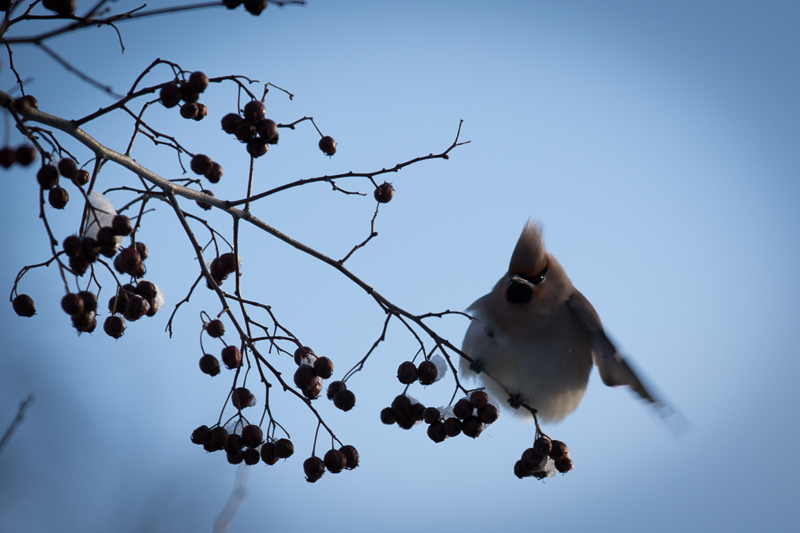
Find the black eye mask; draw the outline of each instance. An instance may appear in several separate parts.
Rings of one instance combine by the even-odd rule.
[[[509,285],[506,292],[506,299],[509,303],[526,304],[532,300],[533,296],[533,290],[532,285],[537,285],[544,282],[549,265],[545,264],[544,268],[538,273],[530,277],[520,274],[513,274],[509,276]]]

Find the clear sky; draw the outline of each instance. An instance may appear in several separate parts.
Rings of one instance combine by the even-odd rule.
[[[291,432],[298,453],[285,463],[250,468],[245,495],[230,531],[459,531],[543,529],[614,531],[793,531],[800,525],[800,461],[797,457],[800,359],[797,347],[800,167],[800,4],[788,1],[742,2],[428,2],[311,1],[304,7],[269,8],[261,17],[218,9],[118,25],[127,49],[121,55],[116,34],[109,28],[59,38],[50,44],[88,73],[121,92],[157,56],[212,76],[240,73],[295,93],[293,102],[277,90],[267,95],[267,115],[284,124],[308,115],[340,145],[330,160],[316,149],[318,134],[305,122],[256,163],[256,191],[305,177],[378,169],[449,147],[463,118],[462,139],[472,141],[442,160],[419,163],[391,177],[397,193],[375,221],[379,236],[347,262],[350,269],[396,304],[414,313],[464,309],[503,275],[518,235],[528,217],[543,222],[546,245],[599,313],[610,335],[665,397],[694,424],[694,432],[676,440],[628,390],[605,388],[595,371],[579,410],[546,432],[570,445],[576,470],[543,483],[513,477],[512,466],[533,438],[533,428],[506,414],[475,441],[462,437],[434,445],[419,426],[409,431],[382,425],[377,415],[402,389],[393,376],[399,363],[414,356],[414,340],[395,323],[364,371],[347,383],[357,396],[357,407],[344,414],[322,399],[317,405],[340,438],[360,449],[362,467],[309,484],[303,480],[301,461],[311,453],[314,426],[305,407],[273,391],[275,408]],[[166,308],[153,318],[132,324],[119,342],[99,332],[78,337],[58,305],[64,288],[53,268],[29,273],[19,289],[34,296],[39,313],[32,319],[17,318],[8,304],[0,306],[5,345],[0,353],[0,427],[5,428],[28,393],[37,396],[23,424],[0,456],[0,531],[209,531],[230,495],[237,472],[220,453],[208,455],[188,441],[193,427],[216,420],[229,383],[226,373],[212,380],[198,371],[200,310],[220,311],[205,288],[180,310],[172,340],[163,332],[168,317],[196,277],[192,251],[166,206],[156,205],[140,232],[151,251],[147,276],[166,290]],[[285,326],[335,363],[337,377],[359,360],[379,336],[384,316],[371,299],[342,275],[263,233],[243,231],[243,281],[246,293],[271,305]],[[252,211],[265,222],[337,259],[367,236],[375,202],[318,185],[300,188],[255,205]],[[152,120],[192,150],[209,154],[227,170],[214,194],[233,199],[243,198],[248,160],[241,146],[219,130],[219,117],[235,110],[235,93],[229,85],[203,95],[210,114],[204,122],[188,124],[174,110],[152,109]],[[38,216],[34,170],[3,171],[1,282],[8,294],[20,267],[47,259],[47,238]],[[111,103],[110,97],[76,80],[38,49],[19,47],[13,58],[43,110],[72,119]],[[181,175],[173,153],[137,140],[135,159],[170,179]],[[123,151],[132,121],[120,114],[85,127],[90,134]],[[410,393],[429,405],[446,405],[453,391],[449,380]],[[431,322],[441,335],[459,345],[468,321],[453,317]],[[76,230],[79,216],[74,208],[50,217],[60,236]],[[135,183],[123,170],[106,169],[102,188]],[[15,83],[3,55],[0,88]],[[229,237],[230,222],[212,213],[209,218]],[[164,68],[148,78],[154,85],[170,78]],[[368,182],[352,180],[349,187],[371,194]],[[19,133],[8,132],[9,144],[19,144]]]

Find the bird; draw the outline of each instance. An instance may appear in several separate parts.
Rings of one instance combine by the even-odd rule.
[[[609,386],[628,386],[640,397],[655,407],[665,420],[678,414],[654,395],[606,335],[598,314],[585,296],[574,287],[561,265],[544,247],[541,225],[529,219],[523,229],[511,257],[508,270],[489,293],[475,301],[466,311],[473,316],[462,343],[462,350],[471,360],[461,357],[460,362],[461,373],[477,377],[494,397],[504,400],[524,418],[535,417],[544,422],[560,422],[578,407],[586,390],[592,367],[596,366],[604,383]],[[524,405],[536,412],[518,408]]]

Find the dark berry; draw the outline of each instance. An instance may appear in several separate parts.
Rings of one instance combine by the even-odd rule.
[[[258,16],[266,9],[268,4],[267,0],[244,0],[244,5],[246,10],[253,15]]]
[[[139,254],[143,262],[145,260],[149,257],[149,251],[147,247],[144,243],[140,242],[136,242],[134,246],[136,250]]]
[[[443,423],[445,434],[449,437],[454,437],[460,434],[462,430],[462,423],[457,417],[451,417],[446,419]]]
[[[419,382],[423,385],[430,385],[435,382],[438,375],[438,370],[435,364],[431,361],[426,360],[421,362],[418,367],[419,377]]]
[[[228,274],[234,273],[236,270],[236,259],[234,253],[228,252],[229,253],[222,254],[219,258],[219,265],[222,271]]]
[[[181,97],[181,90],[177,83],[173,81],[163,85],[160,90],[159,95],[160,100],[163,105],[168,108],[174,107],[180,103]]]
[[[424,417],[425,407],[420,403],[414,403],[411,407],[409,414],[410,418],[416,422],[422,421]]]
[[[284,459],[288,458],[293,455],[294,451],[294,447],[292,442],[288,439],[280,439],[275,442],[274,448],[274,452],[276,457]]]
[[[462,423],[462,430],[465,435],[471,438],[477,438],[483,430],[483,426],[480,420],[477,416],[472,415],[464,419]]]
[[[333,399],[337,393],[343,390],[346,390],[346,384],[342,381],[334,381],[329,384],[327,391],[327,396],[329,400],[333,400]]]
[[[246,150],[252,157],[257,158],[262,156],[266,154],[268,150],[268,146],[266,142],[259,137],[248,140],[246,146]]]
[[[94,312],[87,312],[83,314],[71,316],[71,320],[73,325],[79,333],[92,333],[97,325],[96,316]]]
[[[22,145],[17,148],[15,156],[17,163],[23,166],[28,166],[34,162],[38,153],[34,147],[30,145]]]
[[[150,310],[150,305],[147,300],[138,295],[132,295],[129,299],[127,304],[123,312],[123,315],[125,319],[133,322],[145,316]]]
[[[185,103],[181,106],[180,110],[180,114],[183,118],[188,119],[195,119],[197,116],[199,111],[199,107],[197,103]]]
[[[296,370],[293,378],[295,384],[298,388],[303,389],[307,388],[316,377],[316,375],[313,368],[309,366],[305,365],[301,365]]]
[[[477,410],[477,415],[480,420],[483,424],[491,424],[497,420],[499,414],[497,408],[492,404],[487,404]]]
[[[525,466],[521,460],[520,460],[515,463],[514,468],[514,472],[515,476],[521,479],[532,476],[533,472]]]
[[[229,113],[221,119],[221,124],[223,131],[229,134],[235,134],[239,126],[243,120],[238,114],[233,113]]]
[[[427,433],[428,437],[433,441],[437,443],[444,441],[447,436],[443,425],[441,421],[436,421],[428,426]]]
[[[229,454],[236,454],[241,451],[244,446],[244,441],[243,436],[234,433],[229,435],[226,443],[223,449]]]
[[[94,238],[87,236],[81,237],[82,246],[80,254],[81,258],[90,263],[95,262],[99,254],[100,248],[97,242]]]
[[[38,109],[38,102],[36,98],[31,95],[25,95],[15,100],[13,105],[15,110],[18,113],[24,115],[30,112],[31,109]]]
[[[55,166],[51,165],[43,165],[37,173],[37,181],[42,189],[50,189],[58,184],[59,179],[58,172]]]
[[[565,443],[561,441],[556,440],[552,440],[551,446],[551,450],[549,456],[556,461],[568,453],[568,449]]]
[[[74,185],[78,187],[81,187],[89,183],[90,179],[90,175],[88,171],[84,169],[79,169],[75,177],[71,180]]]
[[[338,450],[334,449],[330,449],[324,456],[324,464],[327,470],[334,474],[339,473],[347,466],[347,460],[344,454]]]
[[[195,116],[191,117],[196,121],[200,121],[207,116],[207,108],[204,104],[200,103],[196,103],[197,108],[197,112]]]
[[[521,460],[523,464],[527,469],[532,470],[539,468],[545,460],[545,456],[536,453],[536,450],[533,448],[528,448],[522,453]]]
[[[180,86],[180,95],[181,99],[186,103],[197,103],[199,98],[199,92],[195,91],[192,86],[188,83],[182,82]]]
[[[484,391],[480,390],[472,392],[469,398],[470,403],[477,409],[479,409],[488,404],[489,399],[488,394]]]
[[[244,443],[244,445],[251,448],[255,448],[263,442],[263,433],[260,427],[256,425],[252,425],[245,426],[242,431],[242,436]]]
[[[324,461],[318,457],[312,456],[304,461],[303,468],[306,475],[306,480],[311,483],[313,483],[320,479],[324,473],[325,469]]]
[[[534,451],[539,455],[544,456],[549,456],[552,450],[552,443],[550,439],[546,437],[540,437],[535,440],[533,447]]]
[[[245,387],[239,387],[233,390],[231,397],[231,401],[234,407],[241,410],[255,405],[255,396]]]
[[[399,418],[403,417],[409,414],[411,410],[411,401],[406,395],[402,394],[397,396],[396,396],[392,402],[391,406],[394,411]]]
[[[209,435],[208,443],[214,451],[224,449],[228,439],[229,435],[227,431],[224,427],[218,426],[210,430]]]
[[[335,394],[333,399],[334,405],[339,409],[346,412],[350,410],[354,407],[356,400],[355,396],[353,392],[349,390],[342,390]]]
[[[220,164],[216,162],[212,162],[211,167],[204,175],[210,183],[215,183],[219,182],[224,172]]]
[[[16,159],[16,150],[6,146],[0,149],[0,165],[4,168],[9,168],[15,163]]]
[[[69,200],[69,196],[68,191],[60,187],[56,186],[51,188],[48,194],[48,201],[51,206],[56,209],[63,209],[67,204]]]
[[[114,315],[106,317],[103,327],[105,333],[113,338],[117,339],[122,336],[126,328],[125,323],[122,317]]]
[[[212,205],[208,203],[202,202],[199,200],[197,200],[196,203],[200,208],[207,211],[211,209]],[[205,189],[200,192],[205,195],[213,198],[214,196],[213,192]]]
[[[374,198],[380,203],[388,203],[392,199],[393,195],[393,186],[386,181],[374,190]]]
[[[205,425],[201,425],[192,432],[191,439],[192,442],[198,445],[203,445],[208,442],[209,436],[209,428]]]
[[[225,365],[228,369],[234,369],[239,367],[242,363],[242,355],[240,351],[236,346],[230,345],[223,348],[221,354],[222,360]]]
[[[262,461],[266,464],[271,466],[275,464],[279,459],[275,453],[275,442],[266,442],[261,446],[261,450],[260,452]]]
[[[259,451],[253,448],[248,448],[242,451],[245,464],[250,466],[258,464],[260,455],[259,456]]]
[[[322,152],[326,155],[331,156],[336,153],[336,143],[332,137],[328,136],[323,136],[319,142],[319,147]]]
[[[570,457],[563,457],[555,462],[555,466],[557,470],[561,473],[565,473],[573,469],[573,463]]]
[[[258,134],[263,140],[269,144],[274,145],[278,143],[279,135],[277,125],[272,119],[265,119],[256,124],[256,130]]]
[[[338,450],[345,455],[346,460],[346,464],[345,468],[349,470],[353,470],[358,466],[359,462],[359,455],[357,450],[354,446],[350,445],[345,445]]]
[[[382,410],[380,414],[380,418],[382,423],[388,425],[392,425],[397,421],[397,417],[392,408],[388,407]]]
[[[429,407],[424,410],[423,416],[423,421],[428,424],[432,424],[441,420],[441,413],[438,408],[433,407]]]
[[[199,361],[199,365],[202,372],[213,377],[220,373],[220,366],[219,362],[216,357],[210,354],[204,354]]]
[[[62,298],[61,302],[61,306],[64,311],[69,315],[78,315],[84,313],[84,305],[83,300],[79,294],[72,293],[68,293]]]
[[[265,108],[263,103],[257,100],[252,100],[245,105],[243,111],[244,119],[248,122],[253,125],[257,124],[265,119]]]
[[[127,216],[123,215],[116,215],[112,221],[111,227],[115,235],[122,236],[126,236],[130,234],[132,230],[131,221]]]
[[[77,164],[73,159],[69,158],[61,158],[58,163],[58,170],[61,175],[71,180],[77,176],[78,169]]]
[[[226,453],[227,461],[231,464],[236,465],[241,464],[244,460],[244,451],[240,449],[237,453]]]
[[[223,336],[225,331],[224,325],[220,319],[214,319],[206,324],[206,330],[209,336],[213,338],[218,338]]]
[[[461,398],[455,405],[453,410],[456,417],[463,420],[473,414],[474,408],[470,401],[465,398]]]
[[[296,349],[294,353],[294,360],[297,365],[306,364],[311,365],[316,357],[313,350],[310,347],[304,346]]]
[[[77,257],[80,255],[82,248],[82,242],[80,238],[76,235],[72,235],[65,238],[62,244],[62,247],[65,253],[69,257]]]
[[[209,85],[209,80],[207,76],[201,71],[194,71],[190,76],[188,82],[190,87],[195,91],[199,93],[203,93]]]
[[[413,383],[417,380],[419,376],[417,368],[411,361],[405,361],[399,365],[397,372],[397,377],[400,382],[407,385]]]
[[[256,131],[254,125],[248,122],[242,121],[238,126],[236,130],[235,135],[238,140],[242,142],[247,142],[255,136]]]
[[[323,356],[318,358],[314,361],[313,366],[314,371],[320,378],[327,379],[331,377],[333,373],[333,365],[332,361],[328,358]]]
[[[149,281],[142,280],[137,283],[136,288],[136,294],[138,294],[144,298],[149,300],[153,299],[157,296],[158,290],[155,284]]]
[[[100,248],[111,248],[116,247],[117,243],[117,236],[111,226],[104,226],[99,229],[97,233],[96,238],[97,243]]]
[[[36,313],[33,299],[26,294],[20,294],[15,297],[12,302],[12,307],[16,314],[22,317],[31,317]]]

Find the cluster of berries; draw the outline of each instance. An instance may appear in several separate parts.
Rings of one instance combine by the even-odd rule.
[[[234,9],[243,4],[246,10],[253,15],[258,16],[266,9],[268,4],[267,0],[223,0],[223,4],[229,9]]]
[[[221,120],[222,129],[227,133],[233,135],[241,142],[246,144],[246,150],[252,157],[257,158],[263,156],[268,150],[268,145],[276,145],[279,140],[277,125],[273,120],[266,118],[264,104],[257,100],[252,100],[244,106],[242,115],[235,113],[230,113],[224,116]]]
[[[242,353],[235,345],[227,345],[221,351],[221,357],[222,361],[228,369],[234,370],[242,365]],[[199,364],[202,372],[211,376],[216,376],[220,371],[220,362],[216,357],[210,354],[204,354],[201,358]]]
[[[59,187],[59,175],[71,180],[75,186],[80,187],[87,184],[90,178],[89,172],[84,169],[79,169],[76,162],[69,158],[62,158],[59,162],[57,167],[53,165],[47,164],[43,165],[37,173],[37,181],[43,190],[48,190],[48,201],[52,207],[59,209],[63,209],[69,201],[69,195],[65,188]]]
[[[345,445],[337,450],[333,449],[329,450],[322,459],[314,455],[304,461],[303,467],[307,482],[313,483],[320,479],[326,470],[334,474],[339,473],[344,469],[351,470],[355,469],[359,463],[359,454],[355,447],[351,445]]]
[[[16,163],[24,167],[31,165],[36,159],[37,153],[35,148],[32,145],[24,144],[16,148],[12,148],[8,146],[0,148],[0,167],[5,168],[9,168]]]
[[[159,97],[162,104],[167,108],[171,108],[177,106],[181,101],[185,102],[180,106],[180,114],[184,119],[202,120],[207,114],[207,109],[205,105],[198,102],[200,93],[203,93],[209,84],[209,79],[202,71],[195,71],[190,74],[188,80],[175,80],[162,85],[159,92]]]
[[[157,285],[149,281],[142,280],[135,284],[126,284],[118,288],[117,294],[109,299],[108,306],[109,312],[113,314],[107,318],[104,324],[104,331],[109,335],[118,339],[124,331],[125,327],[124,319],[133,322],[145,316],[150,317],[154,316],[164,303],[163,293]]]
[[[206,451],[211,452],[225,450],[229,464],[239,464],[243,462],[248,465],[256,465],[260,459],[269,465],[274,465],[278,459],[290,457],[294,452],[294,447],[291,441],[287,439],[281,439],[275,442],[271,441],[265,442],[261,428],[256,425],[247,425],[243,427],[237,423],[237,428],[240,432],[229,432],[225,427],[217,426],[210,429],[204,425],[198,427],[192,432],[191,441],[196,444],[203,446]]]
[[[311,348],[305,346],[297,348],[294,354],[294,360],[298,367],[293,377],[295,385],[299,388],[303,395],[310,400],[316,399],[321,392],[324,384],[324,380],[330,378],[333,373],[333,363],[329,358],[322,356],[317,356]],[[348,410],[353,407],[351,406],[343,410]],[[353,395],[353,404],[355,399]]]
[[[397,377],[401,384],[409,385],[417,381],[424,385],[430,385],[437,381],[443,377],[444,372],[440,372],[436,363],[432,360],[425,359],[417,367],[412,361],[406,361],[400,364],[397,371]]]
[[[412,400],[407,395],[399,395],[393,401],[391,407],[386,408],[381,411],[381,419],[384,424],[390,425],[396,423],[403,429],[409,429],[420,421],[424,421],[428,426],[427,433],[430,439],[437,443],[443,441],[448,437],[454,437],[462,433],[471,438],[477,438],[487,426],[497,420],[499,412],[496,404],[491,402],[488,394],[483,391],[474,391],[469,398],[462,398],[451,408],[441,409],[433,407],[426,408],[421,404]]]
[[[514,473],[518,478],[533,477],[541,479],[555,475],[555,471],[565,473],[573,469],[573,463],[568,448],[564,442],[552,439],[542,434],[535,441],[533,447],[526,449],[519,460],[514,464]]]
[[[190,164],[190,168],[195,174],[206,177],[211,183],[215,183],[219,182],[224,172],[220,164],[210,159],[207,155],[202,154],[198,154],[192,157]]]

